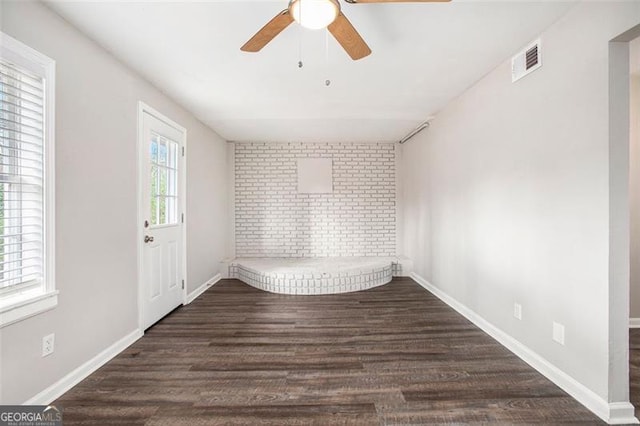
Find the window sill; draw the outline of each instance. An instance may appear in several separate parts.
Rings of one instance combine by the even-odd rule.
[[[0,328],[7,326],[49,310],[55,308],[57,304],[57,299],[58,291],[44,292],[40,291],[26,293],[14,296],[3,300],[0,305]]]

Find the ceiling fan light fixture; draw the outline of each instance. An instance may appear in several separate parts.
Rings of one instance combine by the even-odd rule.
[[[315,30],[325,28],[332,23],[338,16],[340,12],[340,6],[337,0],[291,0],[289,6],[289,11],[296,22],[306,28]]]

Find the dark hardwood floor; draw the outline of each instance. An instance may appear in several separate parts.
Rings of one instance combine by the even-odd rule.
[[[150,329],[144,337],[54,403],[63,406],[65,425],[84,424],[107,425],[153,425],[274,424],[281,425],[467,424],[471,423],[530,424],[603,424],[597,417],[498,343],[410,279],[396,279],[388,285],[363,292],[326,296],[288,296],[265,293],[235,280],[223,280],[190,305],[181,308]]]

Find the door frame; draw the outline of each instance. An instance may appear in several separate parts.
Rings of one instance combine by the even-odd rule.
[[[179,205],[182,222],[182,230],[181,234],[182,244],[181,262],[183,286],[182,291],[182,305],[186,304],[187,298],[187,221],[187,205],[186,201],[187,177],[187,129],[177,123],[142,101],[138,101],[136,155],[137,183],[137,220],[136,231],[138,289],[137,294],[138,318],[138,329],[144,333],[144,282],[143,255],[144,245],[143,241],[145,230],[143,223],[145,210],[148,206],[142,206],[143,194],[144,169],[140,164],[147,148],[147,141],[144,140],[143,123],[145,112],[181,132],[183,136],[181,142],[184,152],[178,173],[180,197]]]

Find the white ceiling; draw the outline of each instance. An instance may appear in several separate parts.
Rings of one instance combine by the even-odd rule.
[[[332,37],[327,38],[324,30],[310,31],[293,24],[258,54],[244,53],[238,48],[270,19],[287,6],[287,0],[227,1],[201,2],[51,1],[49,6],[188,109],[227,140],[240,141],[302,141],[351,142],[396,141],[524,46],[565,13],[575,1],[492,1],[454,0],[450,3],[416,4],[367,4],[353,5],[342,2],[343,11],[373,50],[372,56],[356,62],[351,60]],[[300,46],[305,67],[298,68]]]

